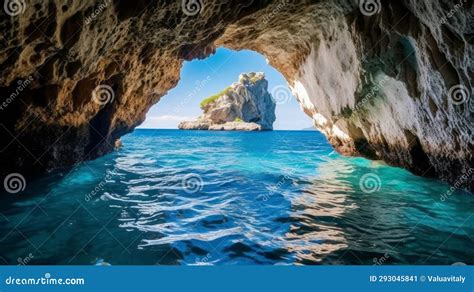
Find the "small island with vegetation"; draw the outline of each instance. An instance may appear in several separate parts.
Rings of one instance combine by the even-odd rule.
[[[220,92],[205,99],[199,104],[204,114],[193,121],[184,121],[179,124],[178,128],[184,130],[215,130],[238,131],[254,131],[273,130],[273,124],[276,118],[275,113],[276,103],[268,91],[268,82],[265,78],[264,73],[258,72],[242,73],[238,82],[234,83]]]

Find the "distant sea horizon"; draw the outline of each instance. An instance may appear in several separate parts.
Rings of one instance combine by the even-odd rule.
[[[145,127],[147,128],[140,127],[136,127],[135,130],[171,130],[190,131],[208,131],[206,130],[181,130],[177,128],[151,128]],[[312,127],[306,127],[308,128],[298,129],[274,129],[271,131],[318,131],[316,128]],[[230,132],[232,132],[231,130]]]

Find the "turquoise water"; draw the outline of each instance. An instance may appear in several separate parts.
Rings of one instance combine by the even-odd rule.
[[[147,264],[185,265],[282,264],[449,264],[458,263],[474,264],[474,195],[461,191],[440,198],[449,191],[449,186],[436,180],[417,177],[404,170],[360,158],[347,158],[335,153],[322,135],[314,131],[236,132],[207,132],[164,130],[138,130],[123,138],[123,148],[102,158],[84,163],[68,171],[52,174],[28,183],[22,194],[3,194],[0,210],[0,264],[57,264]]]

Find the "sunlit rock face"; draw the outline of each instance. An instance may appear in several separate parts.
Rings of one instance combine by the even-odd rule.
[[[473,116],[472,93],[473,59],[472,2],[441,0],[372,1],[372,7],[351,0],[303,1],[228,1],[224,0],[188,1],[115,0],[95,1],[26,1],[21,10],[0,10],[0,95],[3,101],[0,115],[1,133],[0,151],[1,176],[14,171],[25,175],[70,165],[105,154],[113,149],[115,140],[142,122],[148,109],[178,83],[182,61],[210,56],[219,45],[234,49],[251,49],[264,54],[271,64],[284,75],[302,107],[338,151],[347,155],[360,155],[407,168],[420,175],[439,177],[455,185],[474,189],[472,177],[473,157]]]
[[[202,101],[201,106],[203,113],[200,117],[193,121],[183,121],[178,126],[179,129],[190,130],[227,130],[250,131],[273,130],[273,124],[276,119],[275,113],[276,105],[275,101],[268,91],[268,83],[263,72],[250,72],[239,75],[239,81],[234,83],[223,91]]]

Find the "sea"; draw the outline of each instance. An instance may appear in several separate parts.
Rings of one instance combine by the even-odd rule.
[[[64,265],[423,265],[457,265],[474,264],[474,196],[466,191],[455,189],[442,181],[417,176],[406,170],[362,158],[340,156],[321,133],[312,131],[223,132],[138,129],[122,138],[122,146],[119,150],[92,161],[86,161],[68,169],[58,170],[26,183],[22,192],[0,194],[0,264],[13,265],[57,264]]]

